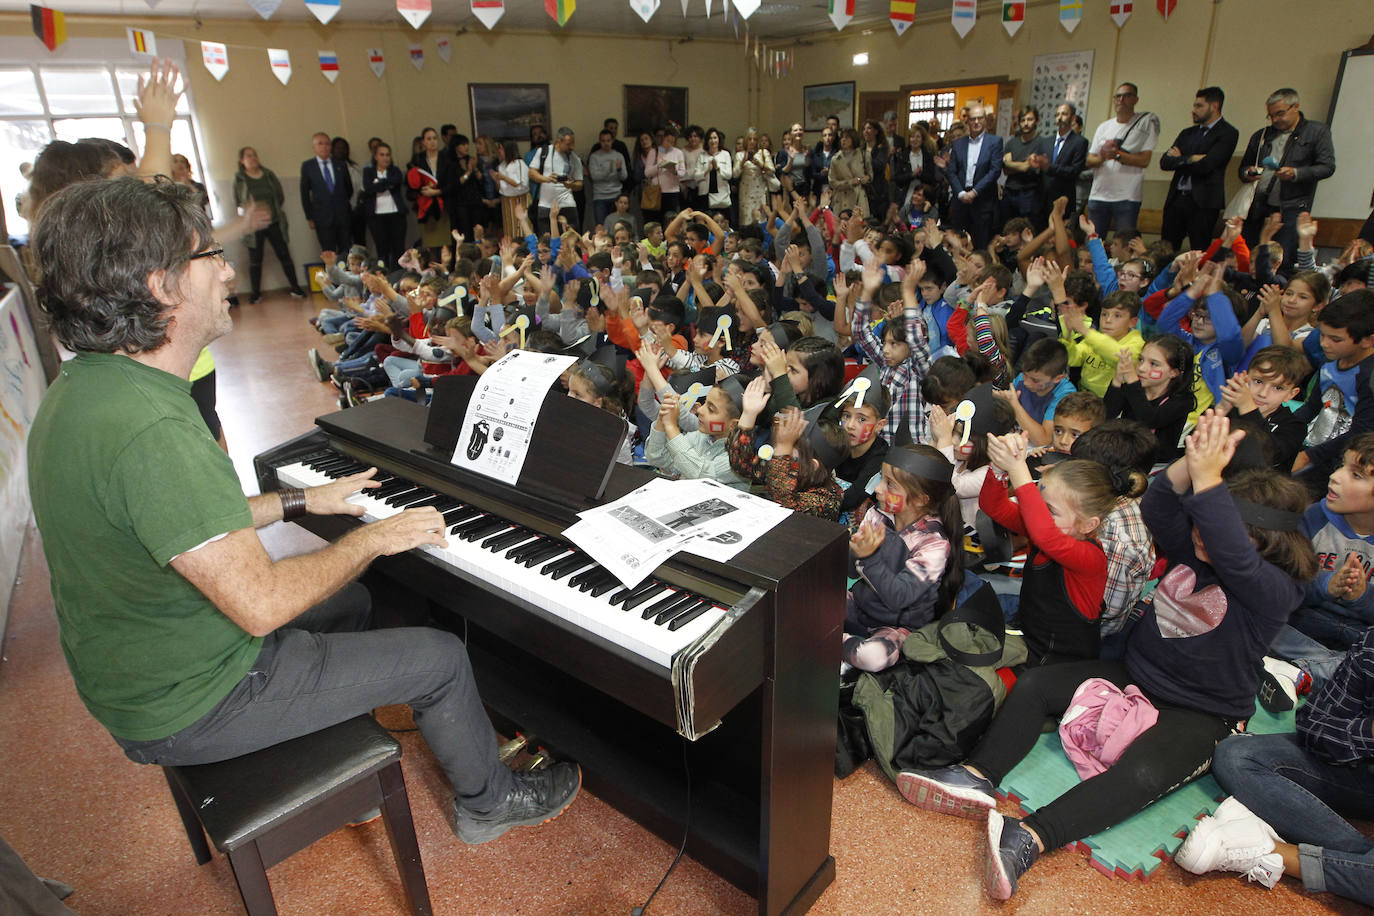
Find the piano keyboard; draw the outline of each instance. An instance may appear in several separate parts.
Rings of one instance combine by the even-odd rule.
[[[348,498],[364,508],[364,522],[381,520],[409,508],[432,505],[442,512],[447,528],[447,547],[424,545],[417,549],[468,579],[527,601],[577,628],[591,632],[663,668],[671,669],[674,656],[708,632],[727,611],[713,600],[651,578],[632,589],[623,588],[615,577],[584,553],[564,543],[381,469],[374,478],[383,485]],[[327,450],[275,469],[282,486],[307,487],[325,484],[370,467],[340,453]]]

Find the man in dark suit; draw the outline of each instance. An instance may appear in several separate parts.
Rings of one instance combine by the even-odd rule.
[[[976,248],[985,248],[992,238],[997,207],[997,181],[1003,167],[1003,146],[1001,138],[986,131],[986,110],[980,104],[970,107],[967,121],[968,135],[954,142],[945,172],[954,198],[951,205],[950,222],[952,228],[969,230]]]
[[[1286,88],[1275,91],[1266,101],[1266,114],[1271,126],[1257,131],[1251,137],[1238,167],[1241,182],[1258,182],[1253,202],[1245,221],[1243,235],[1249,245],[1255,244],[1265,220],[1274,212],[1281,213],[1282,227],[1274,238],[1284,247],[1285,263],[1292,263],[1297,243],[1296,228],[1297,214],[1311,209],[1317,182],[1333,174],[1336,166],[1332,140],[1328,125],[1306,119],[1300,111],[1300,97],[1295,89]]]
[[[1238,130],[1221,116],[1225,93],[1218,87],[1208,87],[1198,91],[1192,109],[1193,126],[1182,131],[1160,160],[1161,169],[1174,172],[1163,209],[1161,236],[1179,251],[1185,234],[1192,249],[1205,250],[1214,238],[1217,220],[1225,204],[1225,171],[1239,140]]]
[[[1044,185],[1043,210],[1037,225],[1047,225],[1049,209],[1057,198],[1066,197],[1068,201],[1065,217],[1066,225],[1073,225],[1076,208],[1076,186],[1080,173],[1084,170],[1089,143],[1074,127],[1077,114],[1074,104],[1066,102],[1057,106],[1055,113],[1056,133],[1045,141],[1044,161],[1037,161],[1036,165],[1040,168]]]
[[[331,140],[328,134],[320,132],[313,135],[312,144],[315,155],[301,164],[300,191],[302,206],[310,226],[315,230],[322,250],[346,252],[351,245],[350,228],[350,202],[353,190],[347,164],[331,157]]]

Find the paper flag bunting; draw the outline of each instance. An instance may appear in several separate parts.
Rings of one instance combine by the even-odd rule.
[[[486,28],[492,29],[505,12],[504,0],[470,0],[470,7],[473,14]]]
[[[447,38],[441,38],[436,43],[437,53],[441,60],[446,64],[450,62],[452,53],[452,47],[451,40]]]
[[[157,55],[156,37],[152,31],[130,27],[126,29],[130,49],[133,54],[153,57]]]
[[[560,27],[564,26],[570,17],[575,12],[576,0],[545,0],[545,9],[549,16],[553,18]]]
[[[891,0],[889,7],[889,19],[898,35],[902,35],[913,24],[916,6],[915,0]]]
[[[337,79],[339,72],[339,67],[337,54],[331,50],[319,50],[318,55],[319,64],[322,73],[329,82],[334,83]]]
[[[419,44],[411,44],[409,47],[409,56],[412,63],[417,70],[422,70],[424,62],[424,57],[423,46]]]
[[[830,20],[837,30],[842,30],[854,16],[855,0],[829,0],[829,10],[828,15]]]
[[[1083,15],[1082,0],[1060,0],[1059,19],[1060,23],[1068,32],[1072,33],[1080,23]]]
[[[269,48],[267,51],[272,72],[284,86],[288,84],[292,74],[292,67],[288,50]]]
[[[1133,10],[1133,4],[1132,0],[1110,0],[1110,9],[1111,17],[1117,26],[1121,29],[1129,18]]]
[[[367,51],[370,68],[378,78],[381,78],[385,69],[385,62],[383,48],[368,48]]]
[[[1024,0],[1003,0],[1002,20],[1004,27],[1009,35],[1014,35],[1024,22],[1026,5]]]
[[[733,0],[733,5],[739,16],[746,20],[759,8],[761,0]]]
[[[432,8],[431,0],[397,0],[396,5],[397,10],[413,28],[418,29],[430,15]]]
[[[331,21],[340,9],[340,0],[306,0],[306,7],[320,22],[326,24]]]
[[[61,12],[37,5],[30,5],[33,33],[52,52],[66,41],[65,15]]]
[[[976,23],[977,11],[977,0],[953,0],[951,20],[954,28],[960,37],[964,38]]]
[[[1176,6],[1178,0],[1157,0],[1157,8],[1166,23]]]
[[[681,0],[681,5],[684,17],[687,17],[690,0]],[[709,6],[710,0],[707,0],[707,15],[709,19]]]
[[[264,19],[270,19],[280,6],[281,0],[248,0],[250,7]]]
[[[630,7],[646,24],[658,10],[660,5],[660,0],[630,0]]]
[[[160,1],[161,0],[144,0],[150,8],[156,9]]]
[[[228,71],[227,49],[224,43],[202,42],[202,57],[205,67],[217,81],[221,81]]]
[[[706,0],[706,18],[709,20],[712,14],[713,0]],[[684,4],[684,9],[685,11],[688,0],[683,0]]]

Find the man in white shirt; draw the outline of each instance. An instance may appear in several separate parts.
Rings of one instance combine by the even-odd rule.
[[[530,164],[530,182],[541,187],[535,224],[536,233],[557,232],[558,226],[550,226],[549,215],[552,203],[556,201],[561,213],[567,216],[570,225],[578,225],[574,192],[581,189],[584,177],[581,160],[574,151],[575,135],[571,128],[560,127],[553,143],[536,153]]]
[[[997,182],[1003,167],[1003,146],[1001,138],[986,131],[986,109],[978,104],[970,108],[967,120],[969,134],[954,141],[946,169],[946,176],[955,198],[951,205],[950,227],[969,231],[976,248],[985,248],[992,238],[997,207]]]
[[[1135,84],[1127,82],[1119,85],[1113,95],[1115,117],[1100,124],[1095,131],[1086,160],[1087,167],[1095,171],[1086,211],[1100,233],[1104,234],[1110,229],[1127,232],[1135,230],[1142,199],[1145,169],[1150,165],[1160,130],[1159,117],[1151,112],[1136,113],[1138,89]]]
[[[662,138],[657,149],[657,155],[650,168],[654,174],[647,176],[659,186],[662,197],[660,208],[664,223],[681,210],[682,179],[686,176],[686,165],[683,151],[677,148],[677,129],[671,124],[664,129]]]

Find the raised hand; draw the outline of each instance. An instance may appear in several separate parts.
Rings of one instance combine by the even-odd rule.
[[[1298,214],[1296,225],[1297,235],[1301,246],[1305,249],[1310,248],[1318,232],[1319,224],[1306,210]]]
[[[938,405],[932,405],[929,418],[930,427],[935,447],[940,448],[953,445],[954,439],[954,418],[948,414]]]
[[[1259,244],[1265,244],[1274,238],[1283,225],[1281,212],[1276,211],[1268,216],[1262,225],[1258,240]]]
[[[1200,492],[1222,483],[1222,473],[1234,454],[1237,444],[1245,435],[1245,430],[1231,431],[1229,418],[1217,414],[1215,410],[1209,409],[1199,419],[1197,427],[1186,439],[1185,459],[1194,490]]]
[[[775,456],[784,457],[792,453],[807,424],[805,417],[800,409],[794,406],[785,409],[777,414],[774,418],[772,441]]]
[[[183,90],[176,87],[180,71],[170,59],[154,59],[150,65],[149,74],[139,77],[136,94],[133,103],[139,118],[144,124],[170,128],[174,119],[177,102]]]
[[[784,351],[778,346],[771,333],[766,329],[761,329],[759,341],[761,360],[765,370],[770,378],[776,378],[787,374],[786,356]]]
[[[1222,394],[1223,406],[1217,412],[1222,414],[1227,413],[1230,408],[1235,408],[1238,414],[1248,413],[1256,408],[1251,391],[1250,379],[1247,372],[1237,372],[1228,379],[1223,387]]]
[[[1079,218],[1079,224],[1080,228],[1085,235],[1091,237],[1098,235],[1097,228],[1087,213],[1082,213]]]
[[[876,258],[871,258],[867,263],[863,264],[862,273],[862,297],[866,300],[871,302],[882,285],[885,274],[884,267],[877,262]]]

